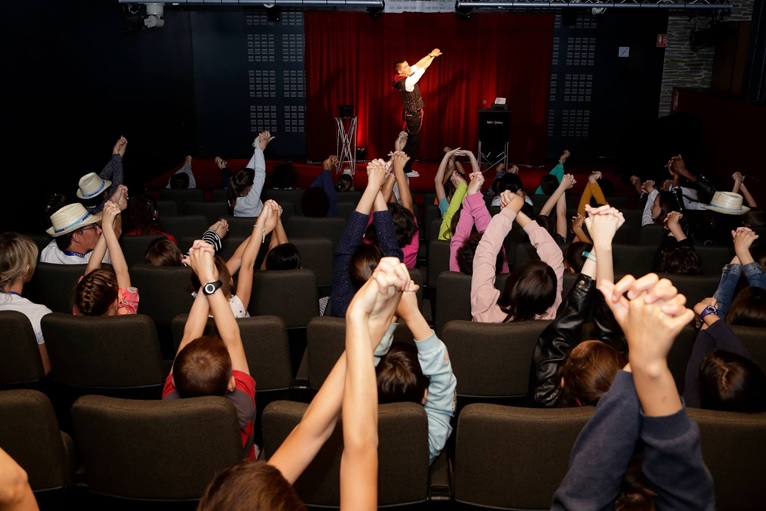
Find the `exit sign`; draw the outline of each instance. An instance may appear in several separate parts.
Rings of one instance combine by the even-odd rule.
[[[667,34],[658,34],[656,40],[656,47],[666,47],[667,41]]]

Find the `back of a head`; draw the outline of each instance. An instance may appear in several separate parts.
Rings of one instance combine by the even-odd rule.
[[[151,241],[147,247],[145,254],[145,263],[152,266],[183,266],[182,259],[183,255],[177,245],[167,238],[163,236]]]
[[[291,243],[285,243],[276,246],[269,251],[266,257],[266,269],[273,271],[291,270],[301,268],[301,257],[297,247]]]
[[[347,174],[341,174],[337,179],[335,186],[337,191],[341,192],[352,191],[353,189],[353,179],[351,175]]]
[[[747,286],[738,292],[731,305],[726,315],[725,320],[727,324],[755,327],[766,327],[766,290],[753,286]]]
[[[378,403],[405,402],[414,402],[422,405],[424,395],[429,383],[428,379],[423,373],[418,360],[417,348],[412,344],[400,341],[393,342],[388,352],[380,361],[376,368],[376,374],[378,390]]]
[[[399,247],[404,247],[410,244],[418,229],[415,218],[413,213],[400,204],[396,203],[389,203],[388,208],[391,213]]]
[[[544,194],[550,196],[558,188],[559,184],[559,180],[555,175],[551,174],[545,174],[541,179],[540,186]]]
[[[675,193],[670,191],[660,191],[657,197],[658,203],[660,208],[660,212],[658,216],[654,221],[656,224],[663,225],[668,213],[675,211],[681,211],[681,206]]]
[[[754,413],[766,411],[766,376],[761,368],[753,361],[743,356],[724,350],[716,349],[706,357],[700,367],[699,376],[701,395],[701,407],[705,409],[739,412]]]
[[[116,301],[118,294],[118,286],[116,276],[113,270],[109,269],[97,269],[86,275],[79,281],[75,289],[74,304],[75,309],[81,314],[87,316],[102,316],[108,312],[111,305]]]
[[[227,199],[230,213],[232,213],[236,203],[237,197],[245,195],[247,188],[254,184],[254,169],[242,168],[229,178],[229,185],[227,191]]]
[[[141,234],[148,234],[149,230],[156,221],[159,210],[158,204],[155,199],[149,196],[141,195],[136,195],[129,198],[127,208],[122,212],[123,232],[131,232],[136,231]]]
[[[666,250],[661,253],[660,265],[657,271],[670,274],[679,275],[703,275],[702,258],[694,248],[686,246],[682,246]]]
[[[16,232],[11,231],[0,234],[0,289],[6,289],[20,278],[25,283],[31,279],[35,271],[39,252],[37,245],[26,235]]]
[[[556,226],[553,219],[548,215],[537,215],[534,219],[538,224],[546,230],[551,237],[555,240],[559,239],[558,234],[556,231]]]
[[[271,174],[271,186],[274,188],[283,189],[294,188],[297,181],[297,171],[291,162],[284,162],[275,166]]]
[[[568,245],[565,255],[565,267],[569,268],[575,273],[580,273],[584,264],[586,258],[583,253],[592,249],[592,245],[585,242],[573,242]]]
[[[204,336],[189,343],[177,354],[173,364],[173,379],[180,397],[216,396],[224,396],[227,391],[228,384],[232,374],[232,362],[226,346],[220,337]]]
[[[562,379],[562,393],[558,404],[562,406],[595,406],[600,398],[610,387],[616,376],[618,371],[624,367],[627,361],[615,348],[603,342],[596,340],[589,340],[578,344],[568,355],[560,367],[560,375]]]
[[[477,246],[481,240],[483,233],[477,232],[474,227],[471,233],[464,241],[457,251],[456,257],[459,269],[463,274],[472,275],[473,271],[473,263]],[[499,273],[503,267],[505,254],[503,250],[500,250],[497,255],[496,262],[496,268]]]
[[[304,216],[317,218],[326,217],[329,211],[330,205],[329,199],[324,189],[317,187],[312,187],[305,190],[301,199],[301,206]]]
[[[523,185],[521,180],[517,173],[506,173],[497,181],[496,190],[496,195],[498,195],[504,191],[508,190],[515,194],[519,190],[523,190]]]
[[[357,249],[349,262],[349,274],[351,282],[355,290],[359,290],[373,273],[379,262],[385,255],[377,245],[373,244],[361,243]]]
[[[216,475],[206,488],[195,511],[306,511],[306,507],[302,502],[293,487],[284,477],[278,468],[263,461],[243,460],[223,470]]]
[[[538,315],[544,314],[555,302],[557,290],[557,279],[555,273],[551,267],[542,261],[528,261],[513,270],[507,279],[504,289],[498,300],[498,304],[509,316],[507,320],[519,321],[532,320]]]
[[[190,184],[190,180],[188,174],[184,172],[180,173],[177,173],[170,177],[170,189],[188,189]]]

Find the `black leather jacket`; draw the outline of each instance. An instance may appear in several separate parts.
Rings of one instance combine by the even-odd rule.
[[[557,405],[561,393],[559,368],[570,351],[580,343],[583,324],[589,319],[593,307],[594,337],[612,346],[622,353],[627,353],[627,343],[620,327],[616,322],[601,293],[596,287],[596,282],[589,276],[580,274],[569,294],[560,307],[556,318],[541,334],[535,347],[530,375],[530,400],[539,406],[552,407]]]

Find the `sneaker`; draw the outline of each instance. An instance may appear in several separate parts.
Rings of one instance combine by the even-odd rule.
[[[413,170],[407,173],[406,172],[407,177],[418,177],[421,175],[416,171]]]

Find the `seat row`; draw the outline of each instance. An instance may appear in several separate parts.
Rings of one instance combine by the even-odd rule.
[[[84,318],[54,313],[43,319],[47,337],[53,328],[62,332],[48,342],[56,381],[81,391],[71,404],[71,429],[60,428],[53,405],[45,393],[27,389],[0,392],[0,443],[30,474],[30,483],[37,492],[61,488],[72,481],[77,459],[83,462],[84,483],[91,492],[131,499],[197,499],[214,472],[237,461],[242,454],[236,413],[227,399],[212,397],[167,401],[139,399],[134,395],[110,396],[147,361],[136,361],[145,350],[141,337],[151,338],[151,323],[139,315],[113,318]],[[448,348],[458,383],[459,406],[452,446],[428,468],[427,420],[422,407],[412,402],[380,406],[380,505],[447,501],[504,509],[546,509],[567,468],[569,455],[576,436],[593,412],[593,408],[539,409],[495,403],[497,399],[513,398],[526,391],[534,342],[548,321],[488,325],[455,320],[446,325],[442,336]],[[766,414],[745,414],[689,409],[689,415],[700,424],[703,456],[715,480],[718,509],[757,509],[761,501],[757,482],[766,467]],[[283,398],[290,381],[286,328],[278,317],[239,318],[251,371],[258,382],[256,398],[261,417],[263,455],[267,460],[302,417],[307,403]],[[295,486],[308,505],[338,507],[338,465],[343,443],[339,427]],[[309,389],[318,389],[344,347],[345,322],[338,318],[316,318],[310,323],[306,374]],[[766,361],[762,330],[734,327],[762,366]],[[689,331],[681,334],[668,361],[675,367],[691,345]],[[404,324],[395,332],[398,339],[412,338]],[[111,322],[107,340],[99,326]],[[73,360],[68,366],[59,364],[63,356]],[[2,312],[0,321],[15,314]],[[157,367],[160,380],[167,370]],[[676,380],[684,372],[674,367]],[[127,325],[141,325],[141,333]]]

